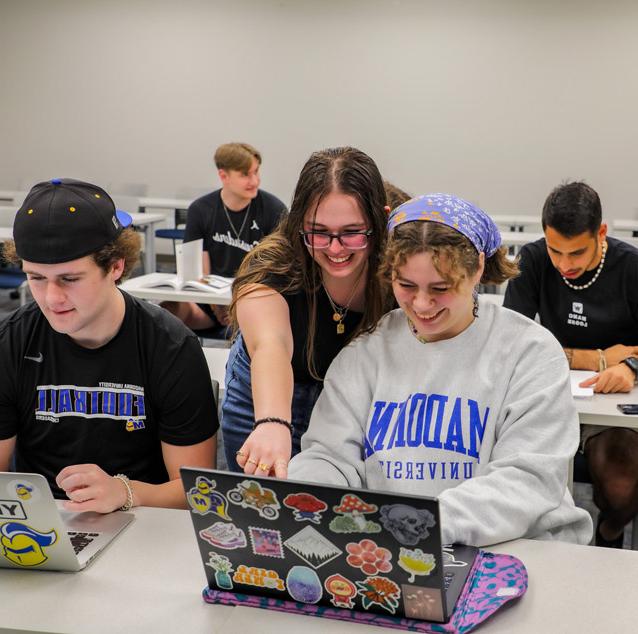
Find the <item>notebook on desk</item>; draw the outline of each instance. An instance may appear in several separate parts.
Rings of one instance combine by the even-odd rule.
[[[312,484],[204,469],[182,468],[181,473],[195,532],[209,587],[213,591],[240,593],[264,598],[314,605],[319,609],[341,608],[356,612],[444,623],[448,620],[464,587],[478,550],[468,546],[442,546],[439,507],[436,499]]]
[[[0,568],[11,568],[34,570],[78,571],[87,566],[133,518],[133,514],[120,512],[104,514],[90,512],[72,513],[58,508],[46,479],[42,475],[10,472],[0,472]]]

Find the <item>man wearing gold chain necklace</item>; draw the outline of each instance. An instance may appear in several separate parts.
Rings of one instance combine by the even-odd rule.
[[[601,203],[597,193],[583,182],[573,182],[557,187],[548,197],[543,208],[542,221],[545,238],[524,246],[520,255],[521,276],[508,284],[504,305],[533,318],[538,313],[541,323],[555,335],[563,347],[571,368],[591,371],[597,374],[580,385],[592,386],[597,393],[629,392],[634,386],[638,369],[638,250],[626,243],[607,236],[607,226],[602,221]],[[582,445],[594,486],[594,500],[601,511],[596,536],[596,545],[622,547],[622,528],[638,513],[638,432],[629,429],[598,426],[583,426]]]
[[[233,277],[245,255],[266,235],[273,231],[286,209],[283,202],[268,192],[259,189],[260,179],[261,154],[253,147],[244,143],[227,143],[217,148],[214,158],[222,188],[196,199],[189,207],[184,242],[203,239],[203,273]],[[228,321],[227,308],[223,306],[178,302],[167,302],[162,305],[182,320],[187,326],[196,331],[214,329],[216,334],[223,337],[227,331]]]

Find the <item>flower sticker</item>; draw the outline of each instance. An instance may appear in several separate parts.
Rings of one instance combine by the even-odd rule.
[[[392,554],[388,549],[382,547],[378,547],[374,541],[369,539],[362,539],[359,543],[351,542],[346,545],[346,551],[349,553],[346,559],[347,563],[353,567],[361,569],[366,575],[371,576],[380,573],[388,573],[392,568],[390,561]]]

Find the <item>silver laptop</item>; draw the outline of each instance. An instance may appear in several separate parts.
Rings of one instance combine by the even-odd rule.
[[[93,512],[73,513],[57,507],[46,478],[37,474],[0,472],[0,568],[9,568],[31,570],[79,571],[88,565],[133,518],[133,514],[120,512],[103,514]]]

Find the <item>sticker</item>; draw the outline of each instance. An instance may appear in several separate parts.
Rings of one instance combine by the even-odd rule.
[[[297,601],[308,604],[316,604],[322,597],[323,591],[320,579],[315,571],[305,566],[293,566],[289,571],[286,578],[286,583],[290,596]]]
[[[281,536],[280,531],[250,526],[249,531],[252,548],[254,554],[270,557],[284,558],[283,550],[281,540]]]
[[[443,546],[443,567],[466,567],[468,564],[468,562],[461,560],[456,560],[454,555],[452,546]]]
[[[401,547],[399,555],[398,565],[410,575],[409,582],[415,582],[415,576],[428,576],[436,566],[435,558],[433,554],[425,553],[419,548],[413,550]]]
[[[328,509],[328,505],[311,494],[305,493],[290,494],[283,500],[283,504],[294,511],[293,515],[296,521],[309,521],[319,525],[322,518],[320,513]]]
[[[333,574],[325,580],[324,585],[327,592],[332,595],[331,602],[335,607],[352,609],[354,606],[353,598],[357,596],[357,588],[351,581],[339,574]]]
[[[23,506],[18,500],[0,500],[0,519],[27,519],[27,516]]]
[[[429,511],[425,509],[416,509],[410,506],[402,504],[395,504],[393,505],[385,505],[380,508],[380,520],[384,528],[391,533],[400,544],[411,546],[415,545],[420,541],[426,539],[429,535],[429,528],[434,527],[436,523],[433,514]]]
[[[237,569],[233,576],[233,580],[238,583],[260,587],[281,590],[285,589],[284,581],[281,579],[276,571],[253,567],[248,567],[242,564]]]
[[[205,565],[209,566],[215,570],[215,583],[220,588],[229,590],[233,588],[233,583],[230,574],[233,570],[232,564],[226,556],[213,552],[209,552],[209,560]]]
[[[285,541],[284,545],[313,568],[317,569],[339,556],[342,552],[339,548],[332,543],[311,526],[307,526]]]
[[[366,503],[354,494],[347,494],[342,497],[340,505],[333,507],[334,512],[340,514],[330,522],[329,527],[333,532],[340,533],[353,533],[357,532],[376,533],[381,531],[381,526],[374,522],[365,519],[365,514],[374,513],[378,510],[376,505]]]
[[[8,522],[0,525],[0,546],[2,550],[1,554],[9,561],[19,566],[30,567],[40,565],[47,561],[48,557],[43,549],[57,543],[57,532],[53,529],[47,532],[41,532],[21,522]]]
[[[392,614],[394,614],[399,604],[400,589],[394,581],[384,577],[374,576],[376,577],[369,577],[364,581],[357,581],[356,584],[360,591],[358,591],[362,598],[362,605],[364,609],[368,609],[372,605],[378,605]]]
[[[246,537],[244,531],[240,528],[231,523],[215,522],[214,524],[205,529],[199,531],[199,536],[212,545],[224,549],[231,550],[246,547],[247,543]]]
[[[349,553],[346,559],[347,563],[351,566],[362,570],[362,572],[369,576],[375,575],[379,573],[389,573],[392,569],[392,565],[389,560],[393,557],[388,549],[382,547],[378,547],[376,543],[369,539],[362,539],[359,543],[351,542],[346,545],[346,551]]]
[[[196,480],[195,486],[190,489],[187,494],[187,501],[193,512],[200,515],[213,514],[225,520],[232,520],[227,511],[228,504],[224,495],[215,490],[216,482],[203,476],[198,476]]]
[[[251,508],[259,512],[260,516],[266,519],[273,520],[278,517],[280,506],[275,494],[271,489],[263,488],[260,483],[256,481],[244,480],[235,488],[228,492],[228,497],[231,502],[244,508]]]
[[[32,481],[27,480],[23,476],[10,481],[6,484],[7,498],[14,501],[17,498],[25,502],[32,503],[41,499],[41,493],[37,485]],[[3,493],[0,497],[4,497]]]
[[[34,489],[34,487],[26,483],[19,482],[15,485],[15,489],[16,493],[21,500],[27,500],[31,499]]]
[[[441,591],[438,589],[401,584],[404,608],[406,617],[411,618],[430,621],[443,621],[443,615]]]

